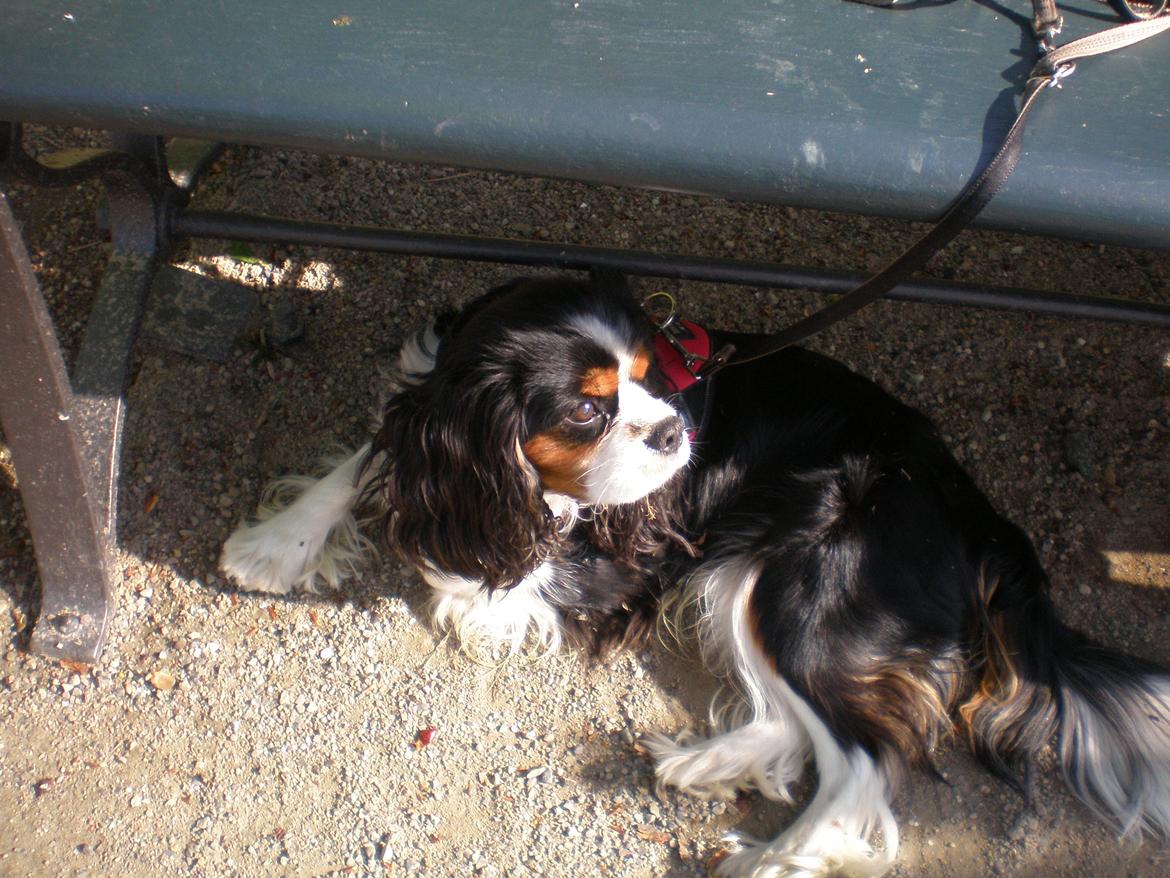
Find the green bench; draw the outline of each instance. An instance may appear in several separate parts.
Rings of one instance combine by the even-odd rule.
[[[99,172],[109,187],[113,255],[79,359],[68,376],[11,213],[0,195],[0,419],[19,474],[41,573],[43,604],[31,646],[44,654],[96,661],[112,606],[118,455],[125,369],[150,277],[175,237],[193,236],[338,244],[394,252],[581,267],[604,263],[630,272],[842,291],[857,280],[851,273],[435,234],[366,229],[189,211],[185,205],[215,144],[242,143],[498,170],[916,220],[935,219],[998,145],[1035,56],[1028,3],[988,0],[911,3],[894,11],[832,0],[721,0],[717,2],[574,0],[281,3],[265,0],[219,6],[191,0],[96,0],[65,6],[7,0],[0,15],[0,178],[67,182]],[[1170,249],[1170,38],[1083,62],[1062,90],[1046,96],[1029,123],[1023,160],[1009,183],[977,221],[983,227],[1157,249]],[[892,296],[1170,324],[1165,306],[924,282],[899,286]],[[23,150],[22,122],[112,131],[114,150],[34,163]],[[1116,20],[1104,4],[1081,0],[1065,9],[1063,42]]]

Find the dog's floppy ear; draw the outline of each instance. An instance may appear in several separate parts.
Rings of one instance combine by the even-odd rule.
[[[391,545],[414,565],[482,581],[490,588],[513,586],[537,565],[555,537],[556,524],[543,499],[539,477],[521,451],[522,415],[509,381],[493,371],[438,368],[420,384],[393,398],[386,407],[383,423],[373,443],[373,455],[383,451],[381,470],[372,487],[385,503],[387,534]]]

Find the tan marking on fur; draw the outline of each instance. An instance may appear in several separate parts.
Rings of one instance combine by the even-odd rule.
[[[584,446],[568,442],[554,430],[533,436],[523,446],[524,453],[540,474],[543,487],[547,490],[563,493],[583,500],[584,489],[581,481],[591,462],[594,450],[592,445]]]
[[[619,384],[619,375],[617,367],[591,367],[586,372],[581,384],[581,392],[583,396],[604,399],[611,397],[616,394]]]
[[[978,583],[979,597],[984,615],[983,636],[979,651],[982,662],[982,673],[977,691],[958,709],[958,713],[965,726],[970,745],[975,746],[975,719],[978,714],[989,709],[1001,710],[1021,696],[1022,681],[1011,651],[1006,644],[1002,614],[991,615],[990,606],[999,585],[998,580],[988,582],[985,572],[981,572]]]
[[[847,684],[846,699],[863,718],[867,726],[880,732],[880,736],[913,761],[924,759],[937,743],[941,732],[950,730],[952,725],[949,717],[961,671],[959,661],[945,659],[940,681],[936,673],[931,673],[931,657],[922,655],[905,657],[852,677],[853,685]]]
[[[645,377],[648,371],[651,361],[650,353],[643,348],[635,356],[631,365],[630,374],[631,378],[636,381],[642,381]]]
[[[953,706],[962,677],[962,662],[957,658],[917,653],[880,663],[875,662],[868,668],[838,668],[834,674],[840,696],[869,735],[886,744],[911,763],[926,763],[941,734],[953,730],[949,712]],[[759,648],[776,670],[772,655],[764,646],[764,638],[754,619],[749,619],[749,629]],[[816,687],[806,683],[805,687],[814,702],[817,697]],[[938,669],[932,673],[932,663]]]

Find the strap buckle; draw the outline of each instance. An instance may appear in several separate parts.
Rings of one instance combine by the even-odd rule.
[[[1052,72],[1047,87],[1052,88],[1062,88],[1062,81],[1076,71],[1076,64],[1073,62],[1066,62],[1056,65]]]

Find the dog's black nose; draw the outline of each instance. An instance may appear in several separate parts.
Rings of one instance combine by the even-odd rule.
[[[646,445],[652,450],[666,454],[675,453],[681,444],[684,428],[681,419],[675,415],[665,419],[656,424],[644,440]]]

